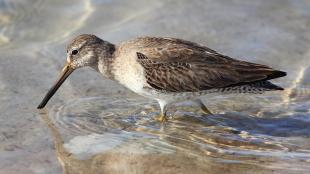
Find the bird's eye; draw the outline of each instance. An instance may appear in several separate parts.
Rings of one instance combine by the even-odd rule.
[[[72,53],[72,55],[76,55],[78,52],[78,50],[73,50]]]

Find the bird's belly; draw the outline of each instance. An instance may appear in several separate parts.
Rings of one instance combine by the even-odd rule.
[[[171,92],[155,90],[156,89],[143,88],[139,93],[137,93],[145,97],[157,100],[162,100],[166,102],[167,103],[172,103],[179,102],[187,100],[193,100],[203,96],[210,95],[214,94],[213,91],[209,91],[191,92]]]

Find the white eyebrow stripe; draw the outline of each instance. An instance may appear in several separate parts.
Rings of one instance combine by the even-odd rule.
[[[70,53],[74,50],[79,50],[84,44],[85,46],[86,41],[79,43],[78,45],[74,46],[71,47],[70,50],[68,50]]]
[[[81,48],[79,47],[72,47],[72,50],[69,50],[72,52],[74,50],[79,50]]]

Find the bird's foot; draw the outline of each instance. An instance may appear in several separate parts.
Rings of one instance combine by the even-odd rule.
[[[166,115],[162,114],[158,116],[159,117],[154,118],[162,123],[166,122],[167,120],[168,122],[168,119]]]

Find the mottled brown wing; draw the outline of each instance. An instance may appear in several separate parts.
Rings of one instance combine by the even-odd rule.
[[[200,56],[208,53],[217,54],[217,52],[211,49],[193,42],[188,41],[180,39],[172,38],[145,37],[141,37],[141,38],[136,39],[135,44],[138,49],[150,59],[162,62],[171,62],[204,61],[204,56]],[[211,60],[213,58],[211,57],[208,59]]]
[[[189,51],[188,49],[192,50],[206,52],[215,53],[217,52],[209,48],[190,41],[174,38],[164,37],[166,38],[154,37],[141,37],[136,39],[135,39],[134,43],[135,41],[136,46],[144,49],[145,48],[156,48],[157,50],[161,50],[165,51],[166,49],[168,50],[176,48],[181,48]]]
[[[217,88],[222,88],[231,86],[235,86],[252,83],[259,81],[263,81],[283,76],[285,76],[285,72],[275,70],[267,66],[236,60],[220,54],[212,50],[194,43],[177,39],[171,40],[171,38],[150,38],[146,47],[139,52],[137,52],[137,60],[145,69],[145,73],[148,84],[154,88],[172,92],[192,92]],[[150,42],[157,42],[155,43],[148,43]]]

